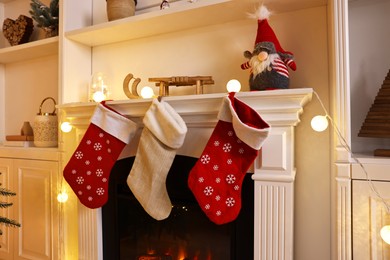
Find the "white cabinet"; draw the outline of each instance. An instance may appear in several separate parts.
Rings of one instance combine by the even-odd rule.
[[[3,186],[15,192],[18,195],[8,198],[13,202],[13,206],[2,210],[1,214],[15,220],[21,224],[21,228],[6,227],[2,226],[3,234],[0,238],[0,259],[8,260],[47,259],[58,259],[58,203],[56,199],[58,175],[59,175],[59,163],[55,160],[42,160],[42,158],[28,159],[21,157],[6,158],[2,157],[6,151],[0,148],[0,179]],[[58,158],[58,154],[56,150],[39,151],[35,151],[48,159]]]
[[[0,259],[12,259],[14,246],[13,245],[14,240],[13,239],[13,231],[11,227],[7,227],[1,224],[0,228],[3,233],[0,237]],[[12,175],[13,173],[13,160],[11,159],[0,158],[0,183],[2,187],[9,189],[14,188]],[[16,199],[15,197],[1,197],[2,201],[6,202],[10,202],[14,203],[14,205],[8,208],[0,209],[0,215],[7,218],[11,219],[15,219],[14,208]]]
[[[353,228],[353,260],[375,260],[390,259],[390,245],[385,243],[380,236],[380,230],[385,224],[390,225],[388,222],[390,219],[387,215],[386,209],[382,201],[372,190],[368,181],[360,180],[352,180],[352,206],[353,218],[352,222]],[[373,181],[372,184],[386,201],[390,204],[390,195],[389,182],[381,181]]]

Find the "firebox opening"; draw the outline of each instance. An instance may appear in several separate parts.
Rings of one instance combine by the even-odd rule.
[[[102,209],[103,239],[103,255],[105,260],[235,260],[246,260],[253,259],[254,213],[254,185],[248,173],[244,180],[242,190],[242,206],[241,211],[237,219],[229,224],[217,225],[210,221],[202,211],[187,184],[188,174],[196,162],[197,158],[177,155],[168,174],[166,184],[168,193],[173,206],[171,214],[167,219],[160,221],[155,220],[147,214],[128,188],[126,181],[135,158],[131,157],[117,161],[111,172],[109,183],[109,200]]]

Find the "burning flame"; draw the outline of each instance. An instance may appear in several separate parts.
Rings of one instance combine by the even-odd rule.
[[[185,260],[187,256],[185,255],[187,254],[185,249],[184,247],[180,247],[178,251],[178,260]]]

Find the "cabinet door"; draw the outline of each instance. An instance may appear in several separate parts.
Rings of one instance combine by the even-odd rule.
[[[54,192],[56,190],[51,188],[57,183],[58,167],[58,162],[26,160],[14,160],[14,179],[17,195],[17,201],[15,201],[15,214],[22,226],[15,232],[14,243],[19,246],[14,252],[14,259],[20,260],[31,259],[57,259],[56,246],[58,228],[56,225],[55,216],[58,216],[57,205]]]
[[[0,237],[0,259],[5,260],[12,259],[13,255],[13,236],[12,236],[14,228],[10,227],[6,227],[3,223],[0,227],[2,231],[2,235]],[[13,172],[12,165],[12,159],[6,159],[0,158],[0,187],[3,187],[13,191],[15,191],[13,185],[13,181],[11,173]],[[10,219],[14,219],[13,206],[6,208],[0,208],[0,216],[9,218]],[[14,202],[16,199],[16,197],[0,197],[1,201],[6,202]]]
[[[390,246],[383,241],[380,236],[380,231],[383,225],[390,225],[385,207],[381,199],[377,197],[371,189],[367,181],[354,180],[352,183],[352,201],[353,246],[353,260],[379,260],[390,259]],[[372,183],[382,197],[390,204],[390,182],[380,181],[382,182],[374,181]]]

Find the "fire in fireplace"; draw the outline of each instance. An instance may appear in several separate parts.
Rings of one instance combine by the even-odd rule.
[[[168,193],[173,206],[171,214],[167,219],[160,221],[155,220],[146,213],[128,188],[126,181],[134,160],[134,156],[117,161],[111,172],[109,186],[109,200],[102,209],[103,249],[103,255],[106,260],[235,260],[253,259],[254,215],[254,187],[251,175],[247,174],[243,182],[242,209],[237,219],[229,224],[217,225],[210,221],[200,208],[187,185],[188,174],[196,162],[197,158],[177,155],[168,174],[166,184]]]

